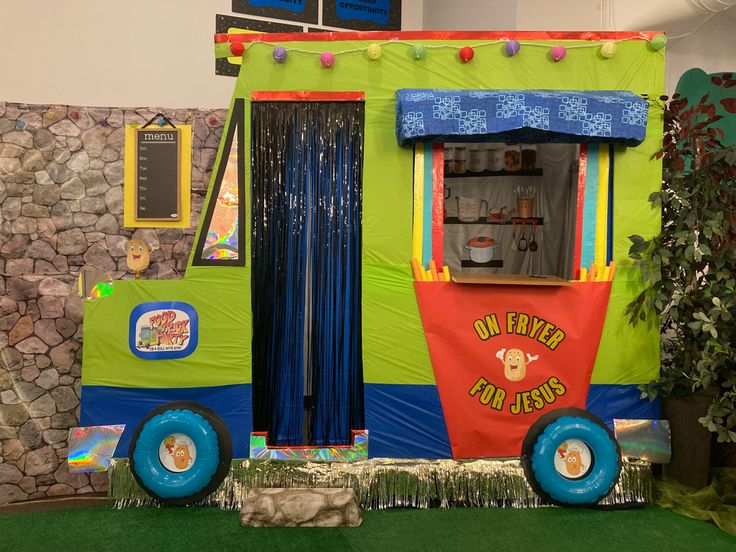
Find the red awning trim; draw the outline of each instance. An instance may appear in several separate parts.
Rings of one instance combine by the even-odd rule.
[[[256,101],[365,101],[365,93],[361,91],[345,91],[341,92],[323,91],[253,91],[251,95],[251,100]]]
[[[377,41],[452,40],[573,40],[593,41],[638,39],[649,41],[654,36],[662,33],[654,31],[631,32],[625,31],[599,31],[595,32],[565,31],[361,31],[357,32],[284,33],[215,34],[215,43],[230,42],[310,42],[372,40]]]

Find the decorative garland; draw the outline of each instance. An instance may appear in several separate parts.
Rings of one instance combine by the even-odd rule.
[[[246,44],[241,40],[232,40],[229,34],[219,34],[215,36],[215,44],[229,43],[229,54],[220,57],[242,57],[254,44],[263,44],[273,47],[272,55],[275,63],[286,63],[290,51],[311,55],[318,55],[324,68],[329,68],[334,65],[336,56],[360,52],[364,52],[370,61],[376,61],[381,58],[384,46],[401,45],[410,48],[410,56],[415,60],[423,60],[427,55],[428,50],[437,49],[449,49],[457,51],[459,59],[462,63],[470,63],[475,56],[476,49],[503,44],[505,56],[512,57],[518,55],[523,47],[547,48],[549,58],[554,62],[559,62],[565,58],[569,49],[596,48],[603,58],[612,58],[616,53],[618,43],[634,40],[642,40],[642,37],[630,37],[614,40],[607,40],[600,44],[577,44],[566,46],[558,43],[550,48],[549,44],[514,40],[497,40],[462,46],[444,44],[438,45],[428,45],[398,40],[375,42],[366,47],[321,52],[299,48],[287,48],[282,45],[266,41],[256,40]],[[655,34],[649,39],[645,37],[652,51],[660,51],[666,44],[667,40],[665,34]]]

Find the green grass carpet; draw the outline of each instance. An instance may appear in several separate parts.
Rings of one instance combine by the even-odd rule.
[[[238,513],[209,508],[132,508],[117,510],[106,507],[0,516],[0,551],[45,551],[164,550],[201,552],[235,550],[246,551],[377,551],[381,552],[428,551],[536,551],[557,550],[569,552],[634,551],[736,551],[736,538],[711,525],[653,507],[638,510],[600,511],[577,509],[492,509],[394,510],[365,512],[362,526],[354,529],[286,528],[245,528],[240,526]]]

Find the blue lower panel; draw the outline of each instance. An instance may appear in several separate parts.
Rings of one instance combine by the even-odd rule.
[[[436,385],[427,385],[365,384],[365,410],[366,428],[369,432],[368,450],[370,457],[409,458],[452,458],[447,430]]]
[[[614,418],[623,419],[660,419],[660,409],[659,400],[652,401],[640,398],[640,392],[635,385],[621,385],[591,384],[587,399],[586,410],[600,418],[608,425],[612,425]]]
[[[86,386],[82,387],[81,425],[99,425],[126,424],[126,429],[115,452],[116,457],[127,456],[132,435],[141,419],[153,408],[178,399],[199,402],[215,410],[228,426],[233,440],[233,454],[236,459],[248,457],[249,435],[252,429],[252,404],[250,384],[237,385],[194,388],[151,389]],[[366,427],[369,431],[369,456],[374,457],[403,458],[452,458],[448,436],[437,388],[433,385],[365,384],[365,405]],[[659,419],[659,401],[640,400],[637,385],[590,385],[586,408],[609,425],[614,418],[643,419]]]
[[[82,386],[80,426],[126,424],[126,428],[115,451],[115,457],[126,457],[131,439],[138,424],[152,409],[167,403],[181,400],[198,402],[212,409],[224,420],[232,436],[233,458],[244,458],[248,456],[249,446],[249,436],[252,429],[251,384],[208,387],[148,389],[99,386]]]

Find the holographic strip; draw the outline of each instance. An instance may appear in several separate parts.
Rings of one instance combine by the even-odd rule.
[[[637,458],[653,463],[669,463],[671,459],[671,446],[669,422],[665,420],[631,419],[614,419],[614,433],[624,457]]]
[[[254,459],[263,460],[310,461],[337,462],[352,462],[367,459],[368,447],[368,430],[353,431],[353,446],[317,447],[285,447],[269,448],[267,444],[267,437],[265,433],[251,433],[250,440],[250,458]]]
[[[114,285],[112,281],[106,282],[100,282],[95,285],[90,292],[87,298],[92,299],[97,299],[110,296],[114,290]]]
[[[78,427],[70,428],[68,442],[68,472],[73,473],[103,472],[107,471],[109,464],[119,440],[125,428],[125,424],[120,425]]]

